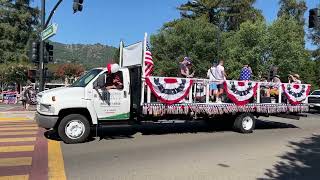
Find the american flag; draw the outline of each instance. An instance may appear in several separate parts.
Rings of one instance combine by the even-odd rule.
[[[145,76],[150,76],[153,70],[154,62],[153,64],[152,53],[150,51],[149,45],[148,41],[146,45],[145,58]]]

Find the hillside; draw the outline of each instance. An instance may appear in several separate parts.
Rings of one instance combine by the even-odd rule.
[[[54,42],[51,43],[54,45],[54,62],[57,63],[75,63],[84,65],[87,69],[94,67],[103,66],[105,66],[108,60],[113,59],[114,56],[117,51],[117,48],[110,46],[99,44],[88,45],[82,44],[65,44]]]

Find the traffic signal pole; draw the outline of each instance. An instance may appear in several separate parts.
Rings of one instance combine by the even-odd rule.
[[[39,67],[40,72],[39,83],[39,90],[40,92],[44,90],[44,42],[41,38],[40,43],[40,50]],[[45,28],[45,0],[42,0],[41,7],[41,33]]]

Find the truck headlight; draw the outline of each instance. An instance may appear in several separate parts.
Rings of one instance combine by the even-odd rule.
[[[54,113],[54,108],[49,104],[40,104],[40,112]]]

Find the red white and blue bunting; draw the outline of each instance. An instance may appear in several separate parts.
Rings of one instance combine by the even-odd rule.
[[[161,102],[169,105],[177,103],[184,99],[189,93],[191,86],[192,88],[193,80],[189,79],[179,78],[157,77],[146,77],[146,83],[151,90],[152,92]]]
[[[292,105],[296,105],[299,104],[306,99],[310,91],[310,85],[306,84],[282,84],[282,87],[285,94],[289,101]]]
[[[250,81],[225,81],[224,84],[224,88],[229,99],[231,99],[236,105],[241,106],[248,104],[250,99],[255,96],[257,91],[258,83]]]
[[[236,113],[248,112],[253,113],[275,114],[289,112],[300,113],[309,111],[309,106],[306,104],[295,105],[285,104],[258,104],[254,103],[252,104],[248,104],[245,106],[238,106],[234,104],[177,104],[169,105],[154,103],[147,103],[143,105],[143,114],[148,115],[156,116],[171,115],[178,115],[176,114],[184,115],[197,114],[214,115],[218,115]]]

